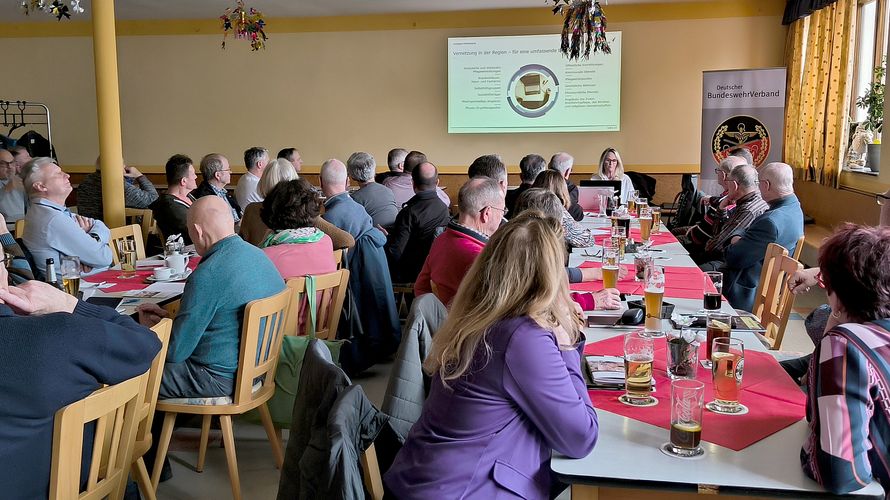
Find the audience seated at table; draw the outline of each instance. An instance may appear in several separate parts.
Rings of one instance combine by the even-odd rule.
[[[824,336],[816,346],[808,373],[808,393],[807,414],[810,432],[801,452],[801,459],[805,473],[834,493],[849,493],[868,485],[873,479],[879,481],[886,491],[890,490],[890,351],[890,227],[873,228],[846,224],[822,244],[819,257],[821,276],[833,312]]]
[[[362,205],[371,217],[374,225],[388,230],[395,222],[399,209],[396,205],[392,190],[374,181],[374,176],[376,168],[376,162],[373,156],[365,152],[356,152],[349,157],[346,164],[349,177],[358,183],[360,188],[350,193],[353,200]]]
[[[11,152],[4,149],[0,149],[0,214],[5,218],[9,230],[13,229],[15,222],[24,218],[27,196],[22,181],[17,172],[17,164],[15,158]]]
[[[803,216],[799,202],[793,191],[793,174],[790,166],[783,163],[770,163],[762,168],[759,173],[759,186],[762,197],[769,205],[769,209],[753,221],[742,236],[733,236],[725,251],[724,284],[724,295],[732,306],[738,309],[749,311],[753,308],[754,298],[759,282],[764,257],[768,243],[776,243],[787,249],[790,255],[794,252],[798,240],[803,234]]]
[[[717,233],[721,231],[729,216],[729,212],[733,207],[729,194],[728,179],[733,170],[745,164],[742,158],[730,155],[723,159],[715,170],[718,184],[722,193],[718,196],[707,196],[702,193],[701,216],[695,225],[674,228],[672,232],[683,246],[694,256],[702,254],[707,244]],[[755,177],[754,190],[759,192]]]
[[[230,206],[232,210],[232,214],[236,224],[242,219],[242,210],[234,196],[227,191],[226,187],[231,181],[231,168],[228,159],[223,155],[216,153],[211,153],[203,157],[200,163],[200,169],[204,180],[191,194],[195,199],[207,196],[217,196],[225,200]]]
[[[301,276],[325,274],[336,271],[336,264],[333,258],[333,247],[330,237],[313,225],[313,220],[319,215],[320,205],[315,189],[304,178],[279,183],[268,193],[264,194],[261,213],[262,220],[271,230],[260,246],[284,279]]]
[[[405,159],[409,152],[402,148],[395,148],[388,151],[387,159],[388,171],[380,173],[375,176],[375,182],[383,184],[386,179],[396,176],[403,172]]]
[[[495,154],[488,154],[476,158],[471,164],[468,169],[468,178],[481,177],[487,177],[495,180],[498,184],[502,192],[506,194],[508,186],[508,180],[507,169],[500,156]]]
[[[105,384],[116,384],[146,372],[160,348],[160,342],[154,333],[113,309],[83,302],[45,283],[32,280],[17,287],[7,287],[7,270],[0,265],[0,355],[0,443],[0,480],[4,498],[35,499],[48,498],[55,414],[62,407],[82,399]],[[85,479],[91,461],[94,426],[90,426],[85,431],[81,478]]]
[[[262,202],[256,202],[248,205],[244,211],[239,230],[239,235],[246,241],[256,246],[260,245],[271,231],[261,218]],[[282,182],[298,179],[295,169],[286,159],[279,158],[269,162],[264,169],[257,188],[258,194],[263,197],[267,196],[275,186]],[[350,248],[355,244],[354,238],[347,232],[340,229],[318,216],[313,221],[313,225],[329,236],[335,249]]]
[[[578,458],[588,455],[597,441],[598,423],[581,371],[581,350],[584,344],[576,309],[569,296],[563,272],[564,245],[559,221],[528,210],[497,230],[463,280],[446,321],[433,338],[432,350],[423,367],[432,377],[432,386],[419,420],[413,425],[404,446],[383,478],[387,492],[397,498],[547,498],[551,493],[550,459],[552,451]]]
[[[285,148],[279,151],[277,155],[277,159],[284,159],[291,163],[293,167],[298,174],[302,171],[302,160],[301,156],[299,152],[296,148],[291,147]]]
[[[197,177],[191,158],[181,154],[174,154],[166,163],[165,170],[168,187],[166,191],[150,206],[155,220],[164,238],[177,234],[181,235],[186,244],[191,243],[187,227],[187,213],[195,199],[191,193],[197,186],[196,181]]]
[[[159,196],[152,182],[135,167],[127,166],[121,159],[122,173],[122,180],[124,187],[124,203],[126,207],[141,209],[148,208]],[[78,213],[82,216],[100,220],[104,219],[102,192],[102,182],[100,168],[100,157],[97,157],[95,165],[96,170],[85,177],[79,184],[77,190],[77,201]]]
[[[531,188],[538,174],[546,170],[547,166],[546,160],[538,154],[531,154],[523,157],[519,162],[521,184],[516,188],[507,191],[505,200],[506,202],[506,207],[508,211],[507,218],[511,218],[517,214],[516,210],[516,203],[522,193]]]
[[[402,283],[414,283],[430,250],[433,241],[449,222],[450,218],[449,208],[439,200],[436,192],[438,185],[438,171],[432,163],[425,162],[414,169],[411,174],[415,192],[415,196],[410,199],[399,212],[394,224],[388,234],[385,249],[393,282]]]
[[[557,172],[564,178],[569,197],[567,203],[568,211],[572,218],[577,221],[581,221],[584,217],[583,210],[578,203],[579,193],[577,186],[570,180],[574,162],[574,158],[566,152],[559,152],[552,156],[548,165],[548,169]]]
[[[61,265],[61,256],[78,256],[85,272],[97,271],[109,267],[112,263],[111,249],[108,245],[110,231],[102,221],[89,218],[74,214],[66,208],[65,201],[72,190],[68,174],[62,171],[52,158],[40,157],[33,159],[26,164],[22,173],[25,188],[30,198],[30,206],[25,218],[26,223],[23,238],[23,242],[34,258],[34,263],[39,273],[44,273],[47,259],[52,258],[56,265]]]
[[[0,246],[2,246],[2,254],[0,254],[0,267],[6,268],[8,272],[8,285],[17,285],[34,279],[33,271],[22,248],[7,228],[4,217],[0,213]]]
[[[418,166],[428,160],[425,154],[419,151],[411,151],[406,156],[403,162],[403,168],[402,172],[384,179],[383,185],[392,190],[396,205],[400,210],[405,203],[415,195],[411,176],[411,172]],[[437,188],[437,193],[439,198],[448,208],[452,205],[449,197],[441,188]]]
[[[611,147],[605,149],[602,153],[598,165],[599,171],[591,176],[591,180],[608,180],[621,182],[621,190],[619,194],[621,204],[626,204],[632,195],[635,188],[629,176],[624,172],[623,163],[620,155],[616,149]]]
[[[260,147],[251,147],[244,152],[244,160],[247,172],[241,176],[235,190],[235,197],[242,211],[251,203],[260,202],[264,199],[257,193],[257,186],[263,171],[270,159],[268,151],[264,148]]]
[[[535,187],[545,189],[557,195],[563,205],[564,209],[561,219],[565,234],[566,243],[573,248],[579,248],[594,246],[594,239],[590,230],[584,227],[575,219],[574,219],[569,211],[571,200],[564,177],[557,170],[547,170],[538,175],[533,185]]]
[[[726,247],[733,236],[743,234],[756,218],[765,212],[770,206],[762,199],[758,186],[758,176],[755,168],[748,165],[741,165],[734,168],[725,181],[727,191],[726,204],[733,206],[727,219],[715,227],[716,232],[707,241],[701,253],[694,253],[690,250],[690,257],[698,263],[703,271],[719,271],[724,265],[723,258]]]
[[[442,234],[434,240],[422,269],[414,284],[414,295],[419,296],[426,293],[435,293],[438,299],[446,306],[450,304],[468,270],[482,250],[490,237],[500,226],[503,214],[504,196],[498,183],[493,179],[486,177],[473,177],[462,186],[458,194],[458,204],[459,212],[456,218],[451,220]]]

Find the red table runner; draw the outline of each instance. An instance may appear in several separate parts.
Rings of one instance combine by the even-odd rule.
[[[805,416],[806,396],[784,371],[775,359],[767,353],[747,350],[745,354],[745,365],[740,400],[749,410],[748,414],[739,416],[719,415],[707,410],[703,410],[702,440],[734,450],[739,451],[799,421]],[[666,372],[666,340],[656,339],[654,370],[657,392],[653,395],[660,400],[656,406],[644,408],[631,407],[620,403],[617,399],[624,391],[590,390],[589,394],[595,407],[666,429],[665,442],[669,439],[670,419],[670,381]],[[613,338],[587,345],[584,350],[585,354],[623,356],[623,335]],[[712,401],[715,396],[710,372],[699,365],[697,378],[705,384],[705,402]],[[699,357],[704,357],[704,345]]]
[[[664,267],[665,275],[665,297],[696,299],[703,299],[704,289],[703,271],[696,267],[684,267],[670,266]],[[634,266],[630,264],[622,264],[628,271],[627,275],[617,283],[617,288],[621,293],[636,295],[642,295],[644,290],[643,283],[634,281]],[[570,285],[571,291],[596,291],[602,289],[602,281],[575,283]],[[601,262],[585,261],[578,268],[602,268]],[[714,285],[709,282],[709,290],[715,290]]]
[[[624,264],[621,266],[628,270],[627,274],[617,282],[617,288],[621,293],[630,294],[642,294],[641,282],[634,281],[634,268],[633,264]],[[591,282],[574,283],[570,285],[570,291],[597,291],[603,289],[602,281],[593,281]],[[602,262],[586,261],[577,267],[582,268],[602,268]]]
[[[679,242],[674,235],[668,231],[662,231],[661,233],[655,234],[650,234],[651,245],[655,246]],[[641,234],[639,228],[631,228],[629,237],[639,244],[642,242]],[[595,244],[602,245],[604,240],[609,239],[611,235],[605,234],[607,235],[599,235],[595,236]]]
[[[99,283],[104,281],[114,285],[110,287],[102,289],[103,292],[109,293],[124,292],[143,289],[147,287],[151,284],[145,280],[154,274],[152,270],[137,270],[134,278],[121,278],[122,270],[108,270],[91,275],[83,277],[83,280],[92,283]],[[201,260],[201,256],[190,257],[187,265],[193,272]]]

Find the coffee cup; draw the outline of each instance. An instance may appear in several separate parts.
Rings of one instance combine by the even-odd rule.
[[[153,275],[154,279],[159,280],[168,280],[171,278],[173,271],[170,267],[162,267],[153,269]]]
[[[186,268],[188,260],[187,256],[183,254],[176,253],[168,256],[165,260],[166,266],[172,269],[172,274],[181,275],[185,273]]]

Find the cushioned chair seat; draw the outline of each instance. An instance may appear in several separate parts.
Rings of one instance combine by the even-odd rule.
[[[215,406],[228,405],[233,403],[233,400],[231,396],[218,396],[220,397],[196,398],[180,398],[160,399],[158,403],[171,404],[195,405],[210,406]],[[255,393],[262,388],[262,381],[256,381],[252,387],[252,393]]]

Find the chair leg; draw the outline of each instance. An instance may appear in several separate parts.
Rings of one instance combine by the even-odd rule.
[[[160,477],[168,450],[177,413],[165,413],[163,425],[158,445],[155,461],[153,467],[151,479],[153,488],[156,492],[160,481]]]
[[[212,415],[203,415],[200,440],[198,455],[198,459],[196,467],[196,472],[203,472],[207,449]]]
[[[143,458],[139,457],[133,464],[131,468],[131,473],[138,485],[142,498],[146,500],[156,500],[155,490],[152,485],[150,476]]]
[[[241,500],[240,479],[239,479],[236,455],[232,422],[230,415],[220,415],[220,421],[227,462],[229,477],[233,494],[234,500]]]
[[[276,468],[281,469],[283,465],[283,454],[280,437],[274,426],[269,409],[265,403],[264,403],[258,407],[262,422],[273,450],[273,452],[276,464]]]

